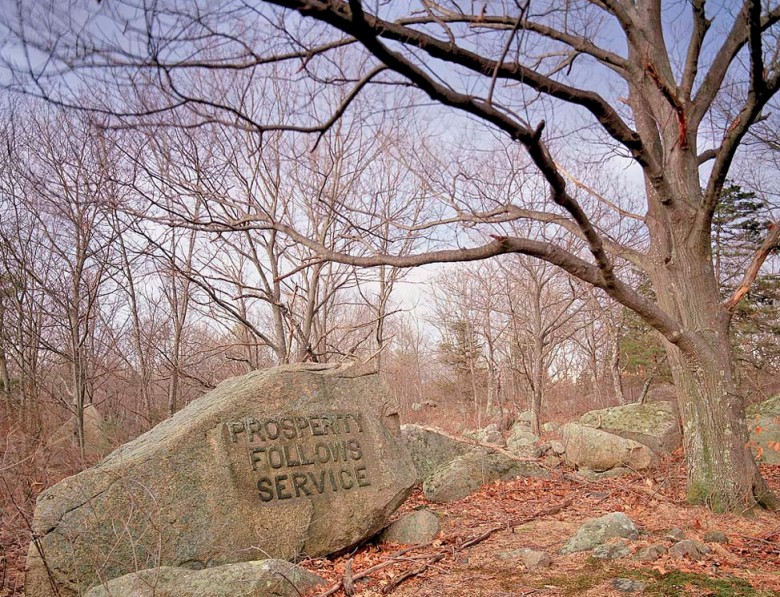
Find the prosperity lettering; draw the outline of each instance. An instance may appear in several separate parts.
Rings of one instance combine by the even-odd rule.
[[[364,448],[361,444],[361,436],[365,433],[363,417],[360,413],[331,413],[303,416],[248,417],[224,423],[230,443],[246,447],[250,471],[259,475],[255,484],[260,501],[265,502],[337,494],[371,486],[370,476],[364,458]]]

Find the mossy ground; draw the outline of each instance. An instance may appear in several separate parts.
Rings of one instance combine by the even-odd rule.
[[[534,584],[539,591],[555,588],[559,589],[562,595],[571,596],[582,595],[600,586],[609,585],[614,578],[627,578],[640,581],[646,585],[642,594],[647,596],[668,597],[672,596],[705,595],[715,597],[769,597],[776,596],[777,592],[754,588],[747,580],[732,576],[716,578],[705,574],[675,570],[664,573],[653,570],[639,570],[625,567],[590,557],[584,567],[574,574],[555,575]]]

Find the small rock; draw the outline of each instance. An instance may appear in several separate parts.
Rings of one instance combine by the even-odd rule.
[[[681,529],[676,527],[671,529],[667,532],[666,537],[674,541],[683,541],[686,537],[685,532]]]
[[[629,550],[626,542],[621,540],[617,542],[608,544],[603,544],[595,547],[591,553],[592,557],[599,559],[612,560],[630,556],[630,550]]]
[[[463,435],[482,443],[504,446],[505,445],[505,441],[498,427],[495,423],[492,423],[485,427],[485,428],[470,432],[467,432]]]
[[[384,543],[413,544],[420,544],[429,542],[438,534],[440,526],[438,516],[429,510],[425,509],[421,509],[407,514],[391,524],[383,531],[380,537],[380,541]]]
[[[668,551],[664,545],[658,543],[647,546],[639,550],[636,554],[635,558],[640,561],[651,562],[656,560]]]
[[[687,556],[692,560],[701,560],[712,550],[707,546],[695,541],[686,539],[678,542],[669,549],[669,554],[676,558],[682,559]]]
[[[614,578],[611,584],[616,590],[627,593],[643,593],[647,585],[644,582],[627,578]]]
[[[586,522],[575,534],[561,550],[562,555],[592,549],[615,537],[636,539],[639,532],[633,521],[623,513],[615,512]]]
[[[728,544],[729,540],[726,534],[721,531],[716,530],[708,532],[704,535],[703,540],[708,543]]]
[[[519,413],[516,417],[516,421],[520,424],[530,427],[532,423],[533,419],[533,414],[531,410],[527,410]]]
[[[516,549],[498,554],[500,559],[520,559],[528,569],[534,569],[544,567],[549,567],[552,563],[552,559],[550,555],[543,551],[539,551],[527,548]]]
[[[550,448],[553,453],[557,455],[563,455],[565,452],[565,447],[562,442],[557,440],[550,441]]]

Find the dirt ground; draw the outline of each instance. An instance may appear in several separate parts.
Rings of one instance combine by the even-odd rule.
[[[589,482],[570,470],[555,469],[550,480],[522,479],[491,484],[466,499],[447,505],[428,503],[418,490],[396,515],[425,506],[440,515],[443,527],[438,539],[428,545],[416,547],[370,543],[340,557],[306,560],[302,565],[327,579],[330,584],[313,595],[345,595],[342,585],[348,564],[356,595],[371,597],[390,593],[398,597],[467,596],[471,597],[550,596],[565,595],[602,597],[625,594],[612,587],[613,578],[628,578],[645,583],[644,595],[780,596],[780,514],[763,512],[743,516],[714,514],[702,507],[688,506],[684,501],[684,469],[679,457],[648,477],[637,475]],[[639,562],[631,557],[608,561],[593,559],[587,552],[565,556],[557,553],[584,520],[617,511],[625,512],[643,532],[637,540],[629,542],[632,553],[651,543],[674,544],[667,536],[669,529],[682,528],[687,538],[701,541],[708,531],[721,530],[728,536],[728,544],[708,544],[713,550],[702,561],[677,560],[667,554],[654,562]],[[4,537],[0,566],[0,597],[21,597],[23,593],[23,569],[28,537]],[[500,558],[498,554],[523,547],[543,550],[553,556],[552,566],[530,571],[518,560]],[[780,494],[780,466],[765,466],[762,470],[774,490]]]
[[[369,567],[391,563],[354,582],[355,594],[367,597],[389,593],[398,597],[468,597],[552,596],[565,595],[602,597],[627,594],[611,586],[614,578],[629,578],[645,583],[644,595],[684,595],[699,596],[780,595],[780,514],[760,512],[744,516],[715,514],[702,507],[688,506],[684,501],[684,467],[678,458],[650,477],[638,475],[588,482],[572,471],[554,471],[551,480],[523,479],[496,483],[463,500],[447,505],[428,503],[418,490],[398,514],[425,506],[440,515],[443,529],[438,539],[430,545],[392,557],[404,546],[371,544],[335,559],[321,559],[304,562],[304,566],[330,580],[332,589],[343,580],[348,560],[353,579]],[[678,560],[667,554],[654,562],[641,562],[630,557],[611,561],[594,559],[586,552],[565,556],[557,553],[585,520],[616,511],[625,512],[641,530],[640,538],[629,543],[632,554],[651,543],[674,544],[667,536],[670,528],[683,528],[686,538],[702,541],[707,531],[720,530],[728,536],[728,544],[709,543],[712,552],[702,561]],[[551,567],[530,571],[518,560],[500,558],[498,554],[523,547],[542,550],[554,557]],[[761,469],[775,491],[780,492],[780,465]],[[419,573],[395,585],[405,574],[420,568],[437,557],[443,556]],[[464,544],[493,530],[489,537],[467,548]],[[343,587],[338,587],[332,595],[344,595]]]

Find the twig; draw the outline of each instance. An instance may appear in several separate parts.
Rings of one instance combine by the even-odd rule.
[[[430,556],[428,560],[416,568],[406,572],[381,589],[383,595],[391,592],[406,580],[422,573],[435,563],[440,561],[449,555],[453,556],[463,550],[482,542],[498,531],[516,527],[539,518],[556,514],[569,506],[578,498],[580,494],[576,494],[557,505],[547,509],[538,511],[529,516],[514,520],[502,525],[494,527],[471,539],[458,546],[454,545],[445,546]],[[410,551],[430,546],[432,542],[411,546],[394,553],[385,561],[366,569],[351,576],[351,581],[356,581],[392,564],[398,563],[401,556]],[[334,594],[340,589],[344,588],[346,593],[345,583],[351,572],[351,560],[349,560],[346,568],[344,579],[337,582],[324,592],[316,597],[328,597]]]
[[[464,437],[450,434],[438,428],[424,425],[416,425],[421,429],[441,435],[450,439],[477,447],[483,448],[491,452],[499,453],[513,460],[523,462],[534,462],[539,466],[548,470],[550,469],[543,465],[537,458],[529,457],[521,457],[497,445],[484,443]]]
[[[462,544],[459,549],[465,549],[482,542],[498,531],[516,527],[542,517],[554,515],[558,513],[572,504],[577,496],[575,495],[560,504],[546,510],[538,511],[531,515],[518,520],[511,521],[510,523],[494,527],[486,531],[480,535]]]
[[[355,581],[365,577],[377,571],[393,564],[397,563],[397,558],[411,551],[427,547],[431,545],[429,541],[428,543],[411,546],[400,550],[394,553],[385,561],[375,565],[353,575],[351,580]],[[344,586],[342,580],[335,583],[324,592],[316,596],[318,597],[328,597],[334,594]]]
[[[5,486],[10,500],[21,517],[30,533],[32,541],[37,551],[46,571],[50,585],[56,596],[59,597],[61,593],[57,584],[54,576],[44,552],[40,539],[35,533],[31,522],[21,507],[16,501],[6,480],[5,477],[0,476]]]
[[[430,558],[427,562],[426,562],[420,566],[404,573],[382,588],[381,592],[384,594],[388,594],[396,588],[403,582],[408,579],[425,572],[431,565],[443,559],[447,555],[443,551]]]

